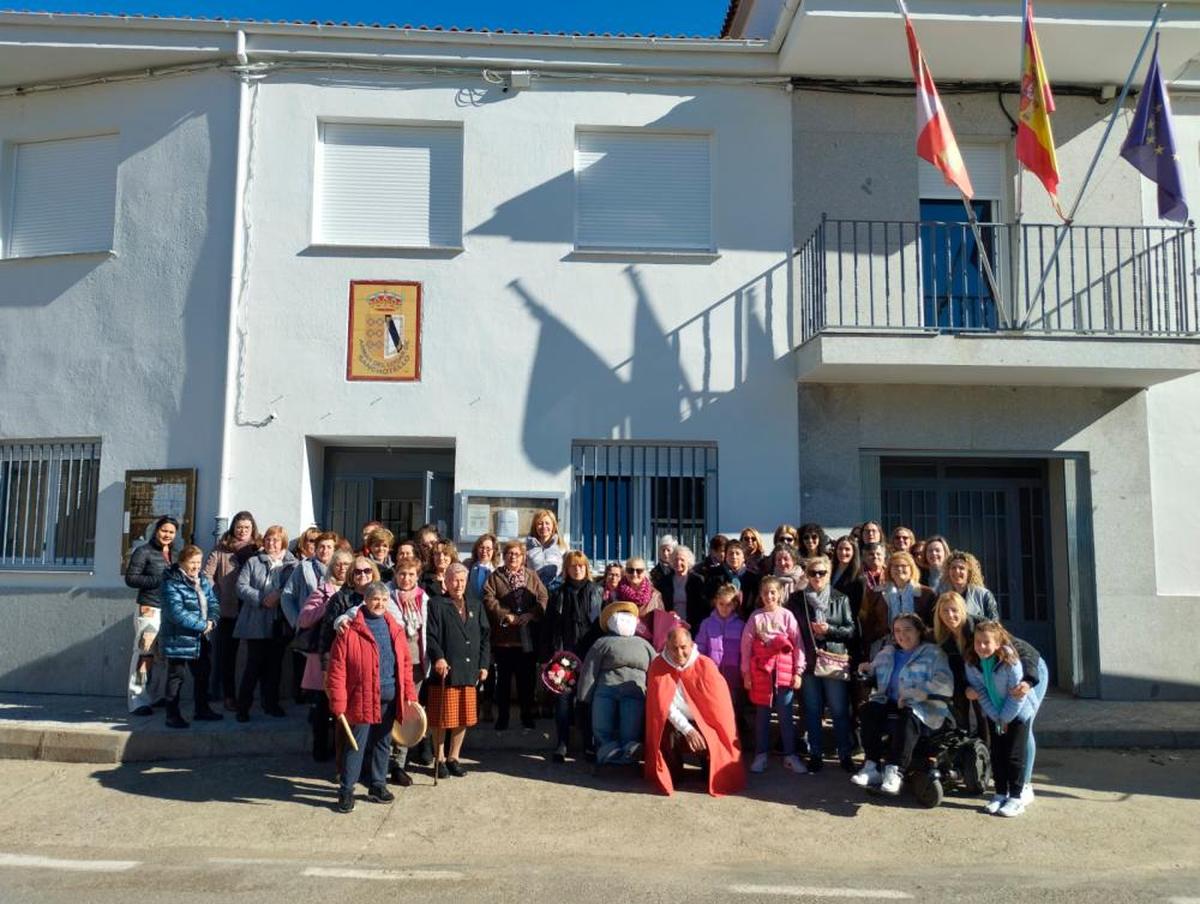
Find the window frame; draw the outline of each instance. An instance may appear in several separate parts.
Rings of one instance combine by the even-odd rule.
[[[0,143],[0,262],[11,260],[28,260],[80,256],[116,256],[117,215],[119,207],[118,193],[121,159],[120,154],[120,132],[116,128],[85,133],[13,138]],[[96,139],[111,138],[115,141],[111,184],[111,213],[108,223],[107,239],[96,248],[80,248],[19,254],[13,253],[18,187],[20,149],[25,146]]]
[[[716,237],[716,135],[714,131],[690,129],[659,129],[636,126],[617,126],[597,124],[579,124],[574,130],[571,158],[573,201],[573,224],[572,247],[577,254],[592,256],[622,256],[635,255],[651,257],[674,257],[712,259],[720,253]],[[588,244],[580,241],[581,214],[582,210],[578,161],[580,138],[585,135],[620,135],[671,138],[691,138],[706,141],[708,157],[708,186],[707,199],[708,213],[707,232],[708,242],[706,246],[617,244]]]
[[[96,534],[103,443],[99,437],[85,438],[21,439],[0,439],[0,572],[90,572],[94,570]],[[66,492],[70,494],[74,482],[76,498],[84,494],[78,506],[76,552],[90,548],[90,555],[60,555],[58,550],[60,527],[72,514],[63,511],[64,503],[70,503],[70,495],[64,499],[63,465],[68,467]],[[41,542],[41,555],[11,555],[8,532],[10,511],[20,516],[22,500],[25,523],[21,539],[14,532],[12,548]],[[32,474],[16,474],[16,498],[12,498],[14,465],[36,463],[40,469],[35,483]],[[30,518],[43,521],[39,537],[29,538]],[[32,511],[29,505],[32,491],[38,498],[40,512]],[[85,462],[89,465],[86,479],[82,473]]]

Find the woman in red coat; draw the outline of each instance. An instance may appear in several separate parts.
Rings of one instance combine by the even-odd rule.
[[[398,701],[413,702],[417,700],[406,637],[403,630],[387,611],[389,592],[384,583],[374,582],[365,589],[363,605],[344,631],[337,636],[331,649],[326,685],[331,715],[336,720],[343,716],[350,725],[358,750],[346,749],[336,810],[345,813],[354,809],[353,791],[365,761],[369,765],[368,800],[385,804],[395,799],[386,784],[388,762],[391,750],[391,729],[396,716]]]

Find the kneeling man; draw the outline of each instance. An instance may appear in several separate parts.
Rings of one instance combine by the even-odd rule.
[[[727,684],[715,663],[696,649],[686,627],[678,626],[670,631],[663,652],[656,656],[647,673],[645,757],[645,777],[662,793],[670,795],[681,773],[685,757],[699,760],[707,773],[708,791],[713,797],[734,793],[745,787],[745,777],[732,702]]]

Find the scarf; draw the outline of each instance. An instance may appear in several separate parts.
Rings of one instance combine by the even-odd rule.
[[[831,587],[828,583],[821,592],[812,591],[811,587],[804,589],[804,597],[812,616],[812,622],[827,623],[831,597]]]
[[[643,579],[642,583],[635,587],[623,578],[617,589],[617,599],[621,601],[633,602],[637,604],[640,613],[651,600],[654,589],[649,579]]]
[[[984,679],[984,687],[989,700],[997,712],[1002,712],[1005,703],[1004,696],[995,686],[994,674],[997,663],[997,657],[993,655],[980,660],[980,666]]]
[[[504,573],[513,591],[524,589],[527,583],[527,572],[523,565],[516,573],[506,569]]]
[[[394,594],[401,619],[407,637],[411,639],[419,634],[424,620],[424,594],[420,587],[414,587],[411,591],[396,590]]]
[[[208,602],[205,594],[203,591],[200,576],[198,575],[194,578],[188,578],[197,595],[202,620],[208,622]]]
[[[870,590],[878,589],[884,580],[884,572],[882,569],[876,574],[866,570],[863,571],[863,578],[867,589]]]
[[[889,626],[901,614],[907,612],[913,612],[913,588],[911,584],[901,589],[890,583],[880,588],[888,606],[888,622]]]

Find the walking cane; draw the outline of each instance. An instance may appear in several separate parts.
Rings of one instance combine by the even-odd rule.
[[[348,743],[353,751],[358,751],[359,748],[350,725],[347,720],[344,713],[337,716],[338,720],[346,736]]]
[[[443,735],[442,741],[436,744],[434,752],[434,787],[438,786],[438,773],[442,762],[443,750],[445,739]],[[442,696],[441,702],[443,707],[445,704],[444,693],[445,695],[447,673],[443,673],[440,677]]]

